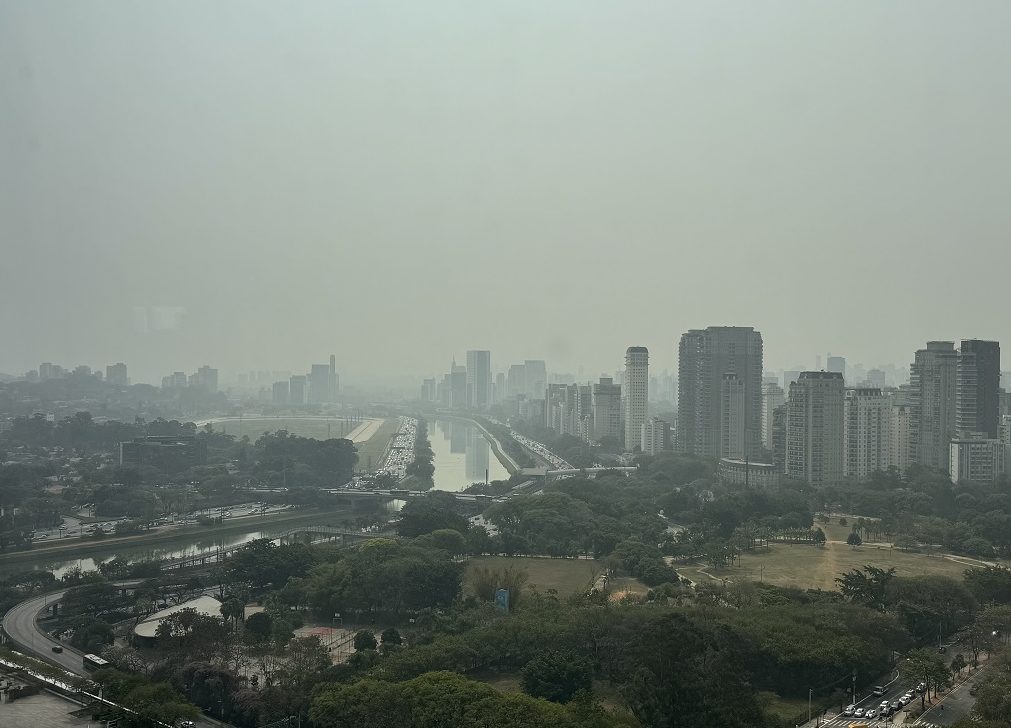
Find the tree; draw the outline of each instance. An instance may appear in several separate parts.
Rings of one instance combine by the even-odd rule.
[[[855,569],[835,579],[844,597],[851,601],[882,611],[887,607],[889,586],[895,578],[895,568],[890,568],[886,570],[867,564],[863,569]]]
[[[266,642],[270,637],[272,632],[273,620],[269,613],[265,612],[257,612],[251,615],[245,620],[244,625],[247,634],[251,636],[255,642],[260,643]]]
[[[362,629],[355,633],[353,640],[353,645],[356,652],[376,649],[378,644],[374,635],[371,631]]]
[[[820,527],[815,529],[814,534],[814,543],[819,546],[824,546],[827,540],[826,535]]]
[[[847,544],[854,547],[862,544],[862,538],[856,531],[852,531],[847,538]]]
[[[959,675],[963,669],[968,665],[962,653],[957,653],[952,660],[950,666],[951,671],[957,675]]]
[[[591,691],[593,670],[588,660],[570,653],[550,651],[541,654],[528,662],[521,671],[522,678],[521,683],[524,692],[534,697],[542,697],[552,702],[563,703],[569,702],[578,691]]]
[[[950,677],[949,669],[944,663],[943,657],[934,649],[924,648],[911,652],[903,663],[901,669],[903,674],[912,679],[920,679],[926,684],[927,689],[921,696],[921,708],[925,707],[924,702],[932,688],[935,694],[938,690]]]
[[[245,608],[243,601],[236,598],[230,598],[221,604],[220,608],[220,612],[227,621],[231,621],[236,627],[244,615]]]
[[[451,556],[456,556],[463,553],[467,550],[467,543],[465,537],[459,531],[452,529],[437,529],[431,533],[432,545],[435,547],[449,552]]]
[[[402,637],[399,632],[399,631],[392,627],[391,627],[384,630],[381,634],[381,640],[383,645],[401,645],[403,641]]]

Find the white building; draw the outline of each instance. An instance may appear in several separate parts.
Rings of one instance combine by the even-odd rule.
[[[891,404],[878,388],[855,388],[846,390],[844,407],[845,425],[844,454],[844,477],[863,479],[875,471],[887,469],[889,462],[889,453],[891,442],[889,429],[891,422],[890,416]]]
[[[643,454],[654,456],[668,448],[670,440],[670,425],[665,421],[656,417],[652,417],[645,421],[641,427],[641,449]]]
[[[786,439],[786,474],[816,486],[838,482],[843,478],[844,446],[844,380],[839,372],[801,372],[799,379],[791,384],[787,406]]]
[[[949,472],[952,482],[969,481],[980,483],[994,482],[1005,471],[1005,445],[1000,439],[954,439],[950,444],[950,467]]]
[[[629,347],[626,352],[624,382],[623,390],[625,411],[625,429],[624,446],[626,451],[632,451],[637,445],[641,446],[642,426],[646,420],[648,399],[648,349],[644,347]]]

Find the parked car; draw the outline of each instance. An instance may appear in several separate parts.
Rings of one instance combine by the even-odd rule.
[[[898,712],[902,708],[904,704],[899,701],[900,700],[895,700],[890,703],[889,708],[892,713]]]
[[[923,682],[919,682],[921,683],[918,683],[915,689],[918,693],[924,693],[926,690],[926,684]]]
[[[843,710],[843,716],[850,717],[854,716],[856,709],[855,705],[852,704],[848,706]]]
[[[854,717],[860,718],[865,716],[865,712],[864,708],[858,707],[857,706],[854,713]]]

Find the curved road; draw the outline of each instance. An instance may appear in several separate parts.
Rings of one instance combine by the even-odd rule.
[[[61,599],[67,590],[65,589],[27,600],[10,609],[3,617],[3,628],[9,640],[15,643],[24,650],[78,675],[84,675],[82,653],[56,640],[39,628],[36,620],[41,612],[49,605]],[[64,651],[58,654],[52,651],[52,647],[61,645]]]

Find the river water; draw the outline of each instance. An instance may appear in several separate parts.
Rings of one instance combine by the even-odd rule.
[[[495,480],[508,479],[509,473],[499,460],[478,427],[469,421],[450,419],[429,420],[428,435],[434,455],[434,475],[435,489],[455,492],[463,490],[471,484]]]
[[[434,471],[435,490],[458,492],[475,483],[509,478],[509,474],[477,426],[465,420],[437,419],[429,421],[428,435],[434,455]],[[57,578],[76,567],[86,571],[96,569],[98,564],[120,556],[132,562],[153,559],[173,559],[210,552],[242,544],[258,538],[275,538],[290,527],[269,528],[261,524],[244,533],[234,533],[222,536],[198,535],[172,543],[149,546],[110,546],[109,552],[100,552],[79,558],[63,556],[12,565],[0,565],[0,575],[33,569],[52,570]],[[391,510],[396,510],[402,502],[391,503]]]

